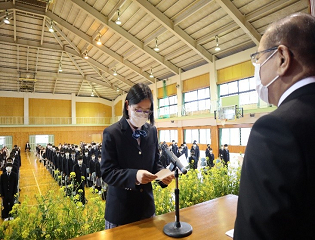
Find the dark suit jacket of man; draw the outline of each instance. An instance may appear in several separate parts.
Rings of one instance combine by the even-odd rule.
[[[132,130],[123,116],[119,121],[104,130],[103,134],[102,151],[101,171],[103,180],[109,185],[108,188],[106,203],[105,218],[109,222],[120,225],[130,223],[142,219],[151,217],[155,212],[155,208],[151,182],[147,184],[136,185],[136,174],[139,169],[144,169],[154,174],[163,168],[159,161],[159,156],[157,134],[156,128],[147,123],[141,128],[148,133],[144,139],[141,135],[141,142],[139,147],[137,140],[132,137]]]
[[[17,192],[18,178],[16,173],[12,172],[11,172],[9,177],[7,173],[3,173],[1,176],[1,196],[5,197],[3,198],[9,201],[13,201],[14,200],[14,196]]]
[[[242,170],[236,221],[234,235],[234,240],[261,239],[275,240],[288,239],[315,239],[314,219],[315,213],[315,206],[314,202],[315,196],[315,160],[314,156],[315,138],[315,83],[311,83],[291,93],[275,111],[258,119],[252,128],[245,154]]]

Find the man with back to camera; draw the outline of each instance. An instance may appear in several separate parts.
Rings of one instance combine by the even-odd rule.
[[[296,13],[282,19],[269,26],[261,39],[257,53],[250,55],[255,66],[255,77],[257,84],[256,88],[261,99],[279,107],[275,111],[258,119],[253,126],[247,145],[242,169],[236,221],[235,220],[234,240],[261,239],[275,240],[284,239],[314,239],[315,235],[314,221],[315,211],[314,201],[315,197],[315,161],[313,149],[315,145],[315,126],[314,122],[315,114],[315,17],[302,13]]]

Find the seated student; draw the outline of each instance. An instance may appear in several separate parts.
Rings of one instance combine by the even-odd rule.
[[[29,142],[27,142],[25,146],[25,153],[27,149],[29,152],[31,149]]]

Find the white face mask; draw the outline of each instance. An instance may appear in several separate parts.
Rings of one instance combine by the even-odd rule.
[[[142,127],[148,120],[148,117],[144,116],[139,117],[139,116],[136,115],[135,111],[131,110],[129,112],[129,117],[130,123],[134,126],[138,128]]]
[[[6,167],[6,171],[9,173],[11,173],[12,167]]]
[[[254,63],[255,69],[255,71],[254,78],[256,82],[256,90],[260,99],[269,104],[268,95],[268,87],[275,81],[279,78],[279,75],[277,76],[269,82],[266,86],[262,85],[260,75],[260,68],[278,51],[276,50],[261,64]]]

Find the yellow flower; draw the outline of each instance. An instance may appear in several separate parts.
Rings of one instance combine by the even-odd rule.
[[[28,238],[29,234],[29,231],[28,230],[24,230],[22,233],[22,238],[24,239]]]
[[[74,178],[76,175],[76,173],[75,172],[71,172],[70,174],[70,178]]]
[[[84,190],[80,189],[79,188],[78,193],[83,193],[83,191]]]
[[[85,179],[85,177],[83,176],[81,176],[81,180],[84,181]]]

